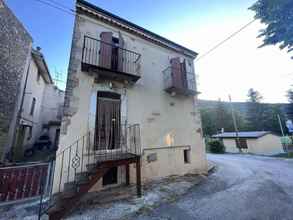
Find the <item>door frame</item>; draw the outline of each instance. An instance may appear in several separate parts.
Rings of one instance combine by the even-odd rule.
[[[118,149],[109,149],[107,148],[103,149],[99,149],[97,145],[97,137],[98,129],[99,107],[99,99],[106,99],[115,101],[119,101],[120,106],[120,110],[119,115],[120,115],[119,119],[120,127],[122,126],[121,121],[121,94],[115,92],[109,91],[97,91],[96,104],[96,113],[95,122],[95,126],[94,137],[95,135],[94,141],[95,145],[94,147],[95,151],[99,151],[101,152],[103,151],[116,150]],[[121,137],[121,134],[120,135]]]

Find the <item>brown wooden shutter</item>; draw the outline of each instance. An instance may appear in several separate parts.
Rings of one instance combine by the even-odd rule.
[[[99,65],[102,67],[106,68],[111,69],[112,51],[112,32],[102,32],[100,35],[101,42],[100,46],[100,50]]]
[[[181,72],[182,80],[183,88],[187,88],[186,89],[188,88],[187,76],[186,65],[186,61],[184,58],[184,61],[180,64],[181,66]]]
[[[125,54],[124,50],[121,48],[124,48],[124,40],[120,32],[119,33],[119,42],[118,57],[118,71],[124,72],[123,71],[123,62]]]
[[[173,57],[170,61],[171,65],[171,71],[173,86],[177,88],[182,88],[183,86],[183,82],[182,78],[181,69],[180,58],[178,57],[174,58]]]

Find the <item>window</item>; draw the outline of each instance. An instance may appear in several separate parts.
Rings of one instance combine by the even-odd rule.
[[[184,152],[184,163],[190,163],[190,150],[188,149],[186,149],[182,152]]]
[[[34,113],[36,102],[36,98],[33,98],[32,101],[30,113],[30,115],[33,115]]]
[[[248,148],[247,144],[247,140],[242,138],[240,138],[239,141],[239,148],[242,149],[247,149]],[[237,145],[237,139],[235,141],[236,143],[236,147]]]

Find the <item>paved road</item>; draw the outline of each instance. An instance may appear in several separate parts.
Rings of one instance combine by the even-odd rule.
[[[140,216],[136,216],[135,219],[144,220],[190,220],[192,219],[205,220],[273,220],[288,219],[293,220],[293,160],[278,159],[272,158],[247,155],[208,155],[209,160],[217,164],[218,167],[214,173],[202,184],[193,188],[188,194],[176,202],[169,204],[163,204],[149,213]]]

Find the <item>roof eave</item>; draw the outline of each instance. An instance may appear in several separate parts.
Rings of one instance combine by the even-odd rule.
[[[47,83],[52,84],[53,82],[52,78],[50,74],[49,69],[43,55],[38,51],[34,49],[32,51],[32,56],[34,59],[38,67],[41,71],[41,73],[44,79]]]
[[[168,39],[148,30],[129,21],[125,19],[111,13],[105,10],[86,1],[82,0],[77,0],[76,2],[77,12],[78,12],[79,7],[84,7],[94,12],[103,16],[105,16],[121,24],[133,29],[138,32],[141,32],[156,40],[162,44],[176,50],[195,59],[198,55],[198,53],[194,51],[176,43]]]

